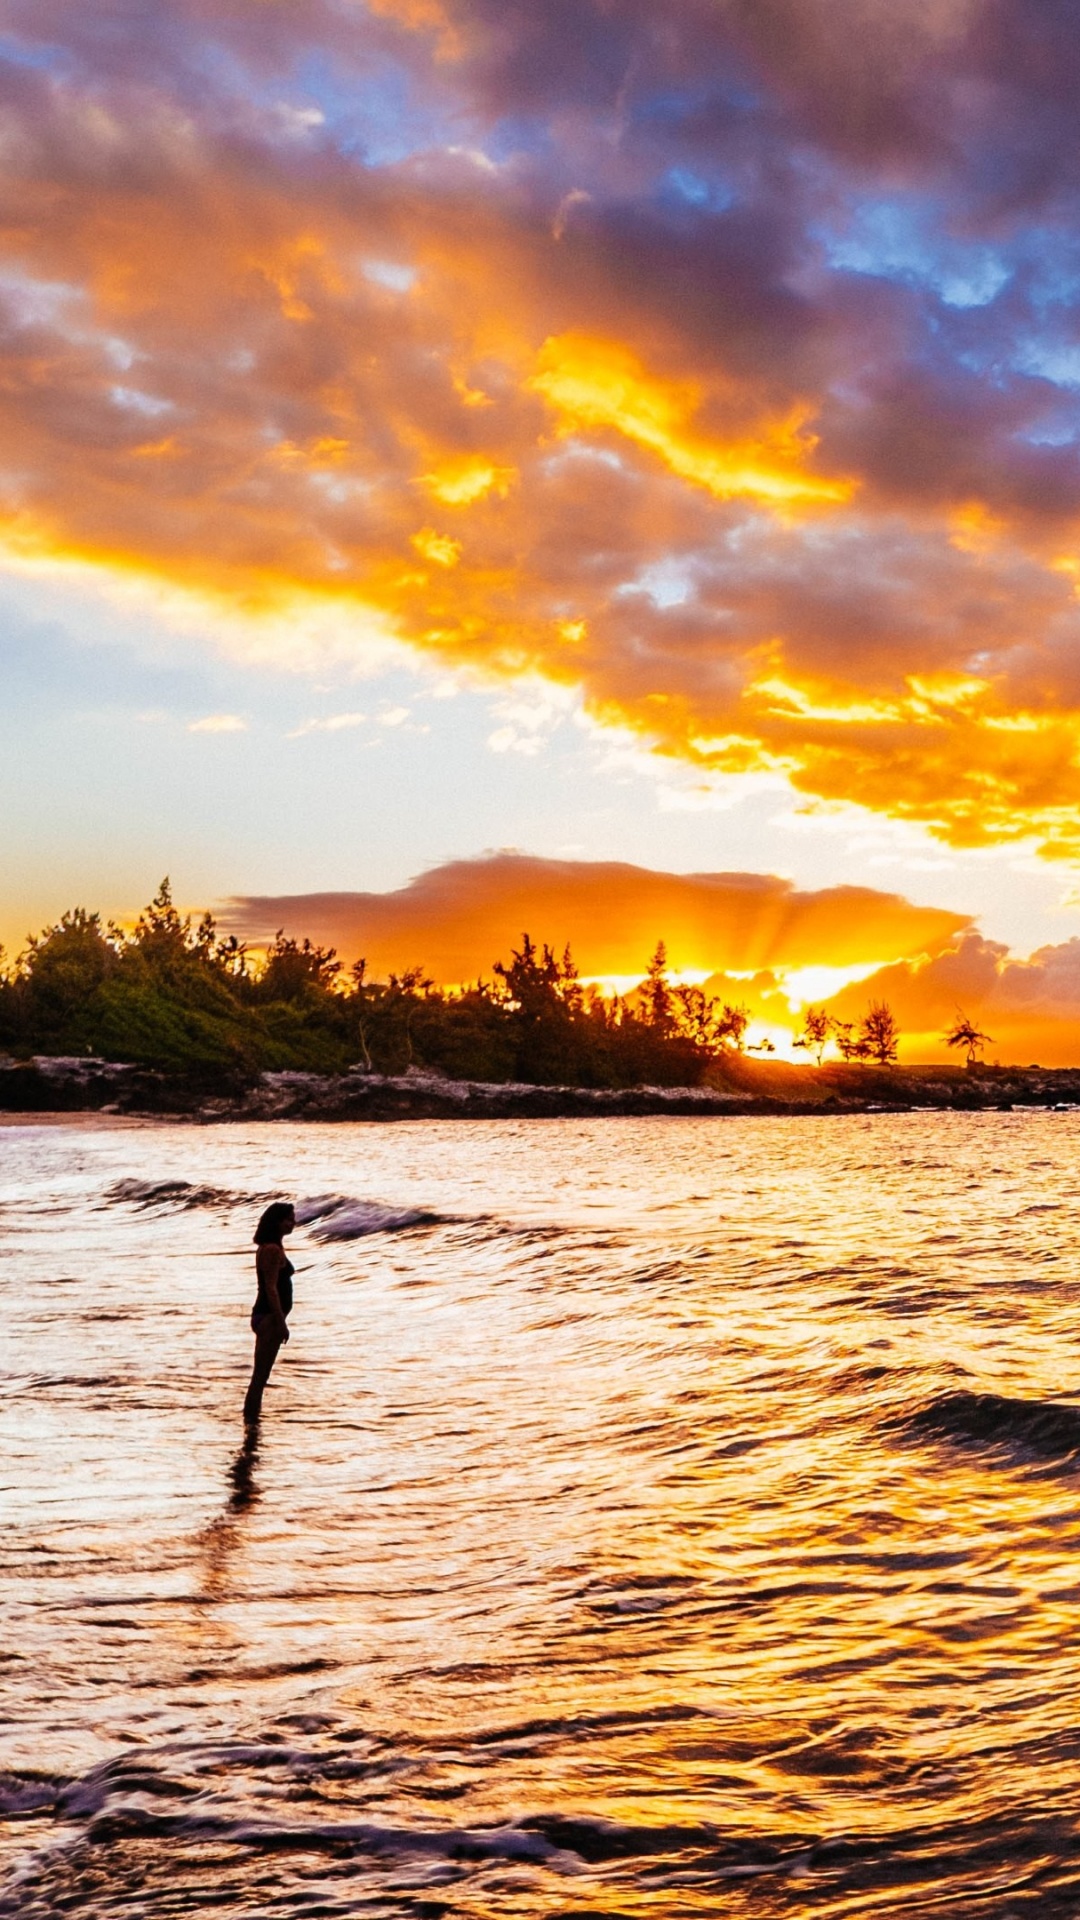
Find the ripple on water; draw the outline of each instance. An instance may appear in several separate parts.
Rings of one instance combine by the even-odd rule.
[[[0,1246],[9,1278],[0,1387],[5,1496],[0,1592],[7,1628],[0,1654],[0,1914],[32,1919],[205,1914],[539,1916],[888,1915],[1070,1915],[1080,1911],[1080,1694],[1073,1652],[1080,1522],[1069,1489],[1080,1438],[1070,1227],[1080,1116],[1050,1113],[493,1124],[5,1129]],[[297,1198],[295,1336],[275,1371],[258,1440],[240,1445],[254,1218],[278,1194]]]

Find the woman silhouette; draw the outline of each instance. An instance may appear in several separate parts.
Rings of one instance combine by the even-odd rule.
[[[257,1423],[261,1412],[262,1396],[280,1347],[290,1339],[287,1318],[293,1303],[292,1281],[294,1270],[283,1249],[283,1237],[294,1229],[296,1222],[292,1202],[276,1201],[266,1208],[259,1221],[254,1236],[258,1290],[251,1316],[251,1324],[255,1337],[254,1365],[244,1404],[244,1421],[250,1426]]]

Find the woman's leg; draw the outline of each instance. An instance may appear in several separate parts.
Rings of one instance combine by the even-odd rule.
[[[244,1421],[249,1424],[256,1422],[260,1415],[263,1393],[282,1342],[273,1321],[268,1316],[260,1321],[255,1334],[255,1351],[252,1375],[244,1403]]]

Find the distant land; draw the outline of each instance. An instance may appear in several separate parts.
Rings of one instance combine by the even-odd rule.
[[[132,1064],[91,1058],[40,1056],[30,1060],[0,1059],[0,1113],[34,1115],[91,1113],[187,1119],[193,1122],[264,1121],[380,1122],[440,1119],[500,1119],[661,1115],[818,1115],[927,1110],[990,1111],[1080,1107],[1080,1069],[926,1067],[816,1066],[734,1059],[712,1085],[600,1088],[459,1080],[416,1067],[396,1076],[355,1070],[331,1075],[285,1070],[232,1077],[211,1072],[167,1073]]]

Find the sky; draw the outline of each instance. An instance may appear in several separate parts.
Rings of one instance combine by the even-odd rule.
[[[249,0],[4,0],[0,29],[0,939],[16,954],[27,934],[76,902],[130,918],[168,871],[179,900],[259,920],[254,901],[403,892],[423,874],[507,873],[502,853],[586,865],[599,902],[620,864],[662,875],[753,875],[804,893],[861,887],[952,916],[939,948],[918,913],[864,962],[913,968],[935,1009],[927,967],[953,964],[949,993],[1050,995],[1059,1050],[1080,1003],[1080,490],[1080,147],[1080,6],[1069,0]],[[821,921],[822,967],[845,965],[837,917]]]

